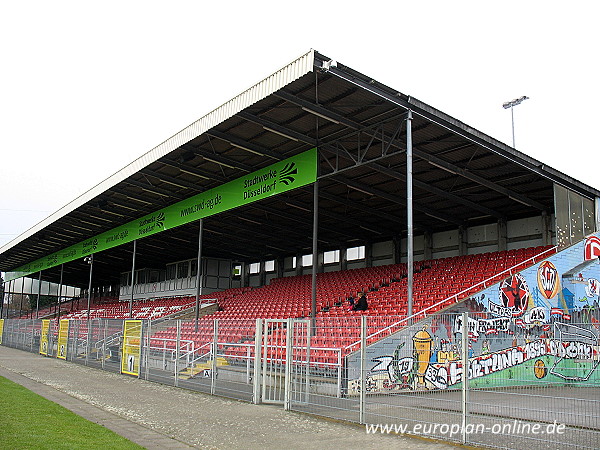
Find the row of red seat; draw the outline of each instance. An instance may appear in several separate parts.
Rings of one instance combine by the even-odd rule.
[[[317,274],[317,335],[312,337],[311,346],[322,348],[321,359],[324,365],[337,361],[341,350],[355,343],[359,337],[359,316],[366,315],[368,319],[368,333],[371,334],[394,323],[407,314],[406,285],[407,264],[396,264],[383,266]],[[193,341],[197,349],[214,339],[213,319],[218,319],[219,342],[248,343],[248,347],[232,346],[225,352],[231,357],[246,357],[252,344],[257,317],[275,319],[309,317],[311,309],[311,275],[275,278],[268,286],[233,288],[200,296],[203,301],[217,301],[222,310],[200,319],[196,333],[194,323],[183,323],[181,339]],[[442,309],[475,292],[469,289],[460,297],[451,297],[484,279],[497,277],[502,270],[513,267],[517,270],[533,263],[525,261],[551,247],[535,247],[533,248],[471,255],[417,262],[414,266],[414,282],[413,298],[415,311],[430,308],[429,313]],[[134,302],[132,318],[153,320],[194,306],[195,297],[174,297]],[[93,306],[90,317],[129,318],[129,302],[111,301]],[[176,327],[153,333],[152,346],[175,348]],[[349,312],[345,300],[350,296],[355,296],[360,292],[367,292],[369,308],[366,312]],[[268,332],[273,339],[279,339],[285,331],[273,324]],[[84,309],[67,314],[63,318],[85,318],[88,312]]]

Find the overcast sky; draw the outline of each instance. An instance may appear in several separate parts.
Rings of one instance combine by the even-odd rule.
[[[596,138],[600,103],[599,22],[600,2],[509,1],[495,2],[439,1],[340,2],[312,1],[291,2],[115,1],[18,1],[0,2],[0,247],[197,119],[312,48],[399,91],[411,95],[501,141],[512,144],[510,110],[504,110],[501,103],[525,95],[531,98],[514,109],[516,149],[598,189],[599,144]]]

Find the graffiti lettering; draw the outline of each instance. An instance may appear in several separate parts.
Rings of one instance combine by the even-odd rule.
[[[497,304],[493,302],[490,299],[489,304],[489,310],[491,314],[502,317],[512,317],[513,313],[513,308],[509,307],[505,307]]]
[[[488,334],[492,332],[502,331],[506,333],[509,329],[510,323],[510,317],[499,317],[501,318],[489,319],[479,319],[479,320],[468,318],[468,332],[473,336],[479,336],[479,334]],[[454,326],[454,333],[462,333],[462,316],[457,316]]]

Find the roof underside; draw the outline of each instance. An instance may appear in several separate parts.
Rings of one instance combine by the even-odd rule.
[[[44,222],[0,250],[0,271],[8,271],[169,205],[316,146],[319,151],[319,215],[318,238],[320,251],[401,237],[406,234],[406,162],[407,110],[412,110],[414,234],[533,216],[554,210],[553,182],[592,198],[600,193],[412,98],[391,89],[340,64],[324,70],[329,58],[309,51],[314,68],[256,102],[234,113],[189,140],[178,136],[175,144],[162,155],[139,164],[114,181],[89,192],[86,198],[65,213]],[[313,186],[308,186],[204,219],[202,255],[251,262],[312,251]],[[139,240],[135,267],[164,268],[166,263],[196,257],[199,224],[193,223]],[[94,266],[94,285],[118,284],[119,273],[131,269],[132,244],[97,253]],[[88,267],[82,260],[64,264],[64,283],[75,286],[87,287]],[[59,281],[59,267],[44,271],[43,280]]]

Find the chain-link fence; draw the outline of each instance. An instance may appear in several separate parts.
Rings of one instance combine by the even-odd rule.
[[[600,326],[592,315],[576,323],[558,314],[545,319],[531,315],[516,317],[483,313],[437,314],[413,323],[404,317],[374,317],[356,314],[349,317],[325,317],[314,319],[214,319],[206,317],[196,321],[167,320],[161,323],[137,320],[126,321],[113,319],[77,320],[3,320],[2,345],[171,385],[250,402],[279,404],[288,409],[364,424],[368,433],[407,433],[469,444],[503,448],[600,448]]]

